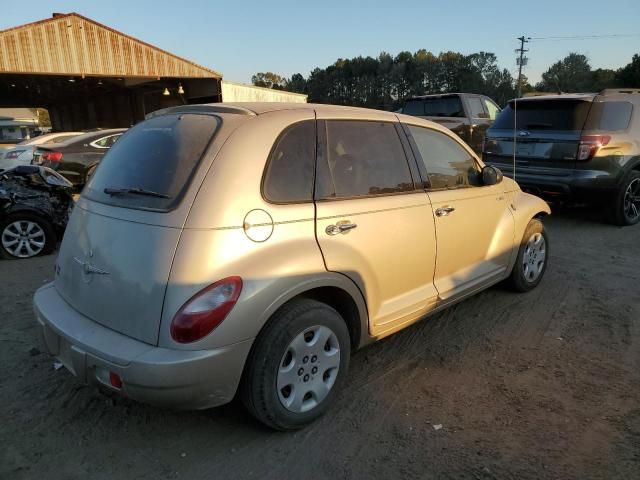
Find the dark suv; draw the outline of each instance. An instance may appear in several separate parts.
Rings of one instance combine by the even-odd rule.
[[[608,208],[610,221],[619,225],[631,225],[640,221],[640,89],[609,89],[596,94],[567,94],[532,97],[510,101],[487,133],[483,149],[483,162],[499,168],[507,175],[515,178],[523,190],[551,199],[602,204]]]
[[[400,112],[404,114],[420,117],[438,123],[451,130],[467,143],[476,153],[480,154],[486,130],[492,125],[500,111],[498,105],[491,99],[483,95],[468,93],[449,93],[447,94],[438,94],[413,97],[406,100]]]

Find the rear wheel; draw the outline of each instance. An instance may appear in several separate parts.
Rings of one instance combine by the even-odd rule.
[[[640,221],[640,172],[636,171],[632,171],[625,179],[621,188],[617,193],[615,197],[610,218],[614,224],[622,226],[634,225]]]
[[[519,292],[526,292],[536,287],[540,282],[546,270],[548,255],[548,241],[545,229],[543,223],[538,219],[532,219],[529,223],[525,231],[511,275],[508,280],[509,285],[515,290]]]
[[[27,212],[12,214],[6,217],[0,224],[0,256],[7,259],[28,258],[51,253],[55,246],[55,233],[53,228],[49,222],[36,215]]]
[[[350,338],[346,324],[338,312],[326,304],[308,299],[299,299],[291,302],[280,309],[257,339],[244,374],[240,392],[241,399],[249,411],[265,425],[278,430],[292,430],[301,428],[324,414],[334,399],[345,377],[348,368],[350,352]]]

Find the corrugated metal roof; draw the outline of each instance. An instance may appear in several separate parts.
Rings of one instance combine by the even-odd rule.
[[[52,18],[0,31],[0,73],[41,74],[89,76],[147,77],[203,78],[222,78],[221,74],[179,57],[75,13],[57,15]]]

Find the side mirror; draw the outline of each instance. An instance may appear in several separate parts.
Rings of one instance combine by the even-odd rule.
[[[503,174],[498,168],[491,166],[485,166],[482,170],[482,176],[483,184],[487,186],[495,185],[501,182],[503,178]]]

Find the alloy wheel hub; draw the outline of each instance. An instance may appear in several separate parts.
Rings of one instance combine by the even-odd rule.
[[[23,258],[28,258],[38,255],[44,248],[46,241],[45,234],[43,230],[37,223],[29,221],[15,221],[4,228],[1,237],[2,245],[7,252],[16,257]]]
[[[636,178],[630,183],[625,192],[624,201],[624,214],[631,220],[637,219],[640,215],[640,178]]]

